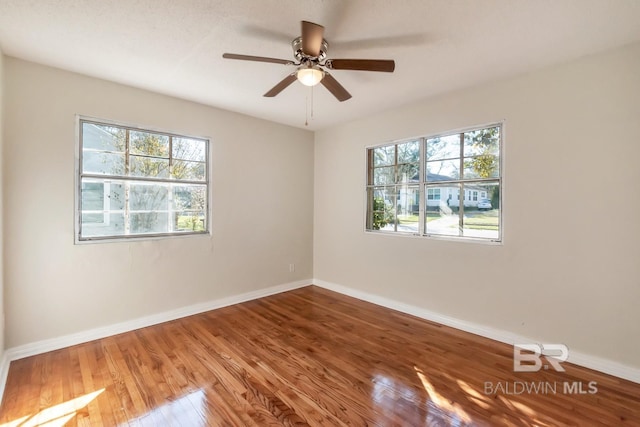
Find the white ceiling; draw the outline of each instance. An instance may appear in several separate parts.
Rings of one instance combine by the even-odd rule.
[[[0,46],[7,55],[175,96],[277,122],[303,128],[312,90],[296,82],[275,98],[263,98],[263,94],[293,70],[283,65],[222,59],[223,52],[292,59],[291,40],[300,35],[300,20],[308,20],[325,26],[330,58],[396,59],[396,70],[393,74],[338,70],[331,73],[354,97],[340,104],[322,85],[313,88],[313,115],[307,129],[316,130],[412,102],[428,96],[514,75],[640,40],[640,0],[0,0]]]

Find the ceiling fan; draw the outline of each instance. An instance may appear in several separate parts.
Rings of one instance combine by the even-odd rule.
[[[347,70],[393,72],[395,68],[395,62],[391,60],[351,59],[327,59],[327,55],[329,44],[324,38],[324,27],[308,21],[302,21],[302,27],[301,36],[294,39],[291,43],[295,60],[289,60],[266,57],[224,53],[222,58],[273,63],[295,66],[296,70],[285,78],[263,95],[267,97],[274,97],[296,80],[307,86],[314,86],[320,83],[325,87],[341,102],[350,99],[352,95],[326,70]]]

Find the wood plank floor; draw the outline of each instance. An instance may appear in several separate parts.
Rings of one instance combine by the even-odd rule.
[[[0,426],[124,425],[145,426],[345,426],[475,426],[640,425],[640,385],[567,364],[564,374],[545,369],[537,373],[513,373],[512,347],[312,286],[12,362],[0,412]],[[580,382],[584,394],[563,392],[563,382]],[[518,393],[518,384],[538,384],[538,392]],[[597,393],[588,394],[590,381],[596,381]]]

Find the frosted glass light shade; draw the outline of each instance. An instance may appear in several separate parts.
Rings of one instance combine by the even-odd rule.
[[[309,86],[313,86],[317,85],[321,81],[324,76],[324,72],[318,68],[310,67],[308,68],[302,68],[297,71],[296,76],[299,81],[304,85]]]

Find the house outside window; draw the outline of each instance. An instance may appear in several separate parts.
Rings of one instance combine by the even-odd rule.
[[[427,237],[457,238],[500,242],[502,238],[501,221],[501,189],[502,177],[501,172],[502,124],[495,124],[487,126],[367,148],[367,198],[366,231],[402,233]],[[409,192],[418,206],[407,206],[406,201]]]
[[[76,242],[130,238],[162,237],[195,234],[207,234],[209,230],[208,198],[209,192],[209,143],[207,139],[142,129],[89,118],[79,118],[78,167],[76,238]]]

